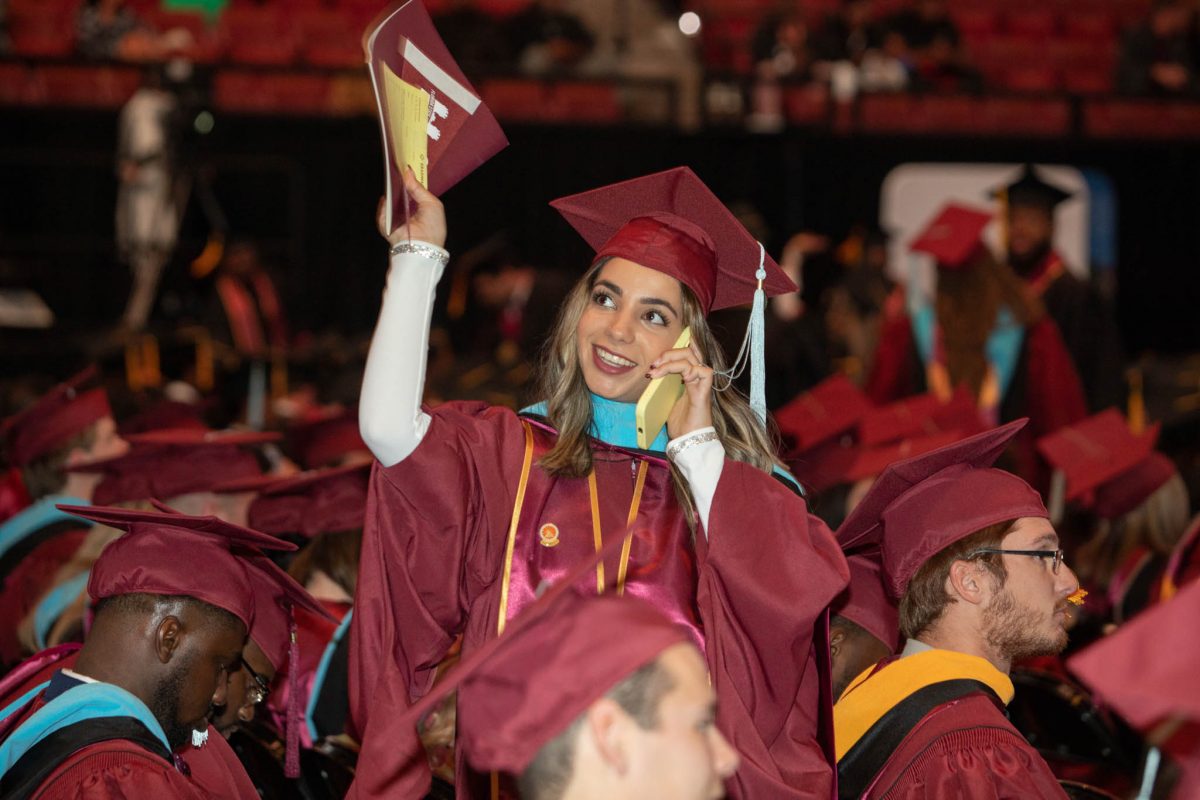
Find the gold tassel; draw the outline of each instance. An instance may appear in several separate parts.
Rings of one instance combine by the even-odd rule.
[[[137,393],[142,389],[140,364],[141,352],[134,339],[126,342],[124,356],[126,380],[127,385],[131,392]]]
[[[196,333],[195,344],[195,373],[194,378],[197,389],[203,393],[211,392],[215,384],[214,349],[210,334],[204,329]]]
[[[271,395],[272,399],[278,399],[287,395],[288,391],[288,366],[286,357],[282,352],[276,351],[272,356],[271,383]]]

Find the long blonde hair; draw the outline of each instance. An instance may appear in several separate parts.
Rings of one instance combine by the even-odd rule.
[[[587,439],[592,427],[593,411],[591,397],[579,364],[577,326],[588,303],[600,270],[608,259],[601,259],[594,264],[569,293],[562,306],[551,335],[542,351],[538,377],[539,394],[546,402],[549,422],[558,432],[556,443],[540,460],[540,466],[553,476],[582,477],[591,472],[593,455]],[[764,428],[741,393],[732,386],[724,391],[713,391],[711,413],[714,426],[729,458],[750,464],[768,473],[781,464],[777,458],[773,434]],[[726,369],[726,359],[705,318],[699,303],[690,289],[681,283],[683,324],[691,327],[692,339],[704,355],[709,366],[718,372]],[[678,473],[672,468],[678,494],[692,513],[690,498]]]

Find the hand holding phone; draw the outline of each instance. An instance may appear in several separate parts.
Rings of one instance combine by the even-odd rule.
[[[677,373],[669,373],[651,381],[638,400],[636,411],[637,439],[639,448],[648,449],[666,424],[672,410],[684,392],[681,375]],[[680,349],[688,346],[691,341],[690,327],[685,327],[671,349]]]

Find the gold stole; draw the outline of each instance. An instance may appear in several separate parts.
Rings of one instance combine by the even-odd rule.
[[[1014,696],[1014,687],[1009,677],[983,658],[950,650],[932,649],[901,658],[887,665],[873,675],[874,666],[867,669],[850,683],[834,706],[834,720],[836,757],[839,762],[853,746],[885,713],[919,689],[942,681],[958,679],[974,679],[988,686],[1007,704]]]

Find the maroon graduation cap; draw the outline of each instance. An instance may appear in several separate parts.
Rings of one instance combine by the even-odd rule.
[[[790,454],[787,459],[789,470],[801,485],[817,493],[823,492],[835,486],[850,481],[848,474],[858,456],[858,448],[849,441],[847,436],[825,442],[805,451]]]
[[[757,286],[756,274],[761,254],[760,245],[689,167],[679,167],[553,200],[551,204],[575,229],[596,252],[596,259],[608,256],[622,257],[674,277],[693,291],[706,312],[750,303]],[[762,260],[766,275],[762,286],[767,297],[797,290],[795,286],[769,255]]]
[[[950,444],[965,437],[957,431],[952,431],[912,437],[871,448],[861,447],[857,449],[853,460],[846,470],[846,481],[853,482],[878,475],[892,463],[923,454]]]
[[[167,499],[194,492],[217,491],[227,482],[260,478],[263,470],[257,457],[247,448],[252,445],[278,440],[278,434],[234,431],[213,431],[205,429],[177,428],[129,435],[130,449],[121,456],[71,467],[72,471],[99,473],[103,475],[93,494],[93,502],[100,506],[135,500]]]
[[[294,611],[298,606],[319,617],[336,622],[320,603],[289,575],[259,551],[244,551],[242,555],[255,607],[254,623],[249,630],[249,635],[279,672],[287,661],[288,667],[288,704],[285,728],[285,774],[292,778],[299,777],[299,727],[301,719],[299,683],[299,650]]]
[[[961,386],[945,403],[932,392],[903,399],[871,410],[864,414],[858,425],[859,442],[867,448],[903,439],[957,431],[965,436],[980,432],[985,428],[976,404],[969,391]]]
[[[846,556],[850,572],[850,584],[831,606],[831,612],[854,622],[888,647],[891,652],[896,652],[900,638],[898,614],[898,606],[885,590],[879,554],[877,550],[874,554],[858,553]]]
[[[983,246],[981,235],[994,216],[990,213],[951,202],[945,206],[910,245],[912,251],[926,253],[933,256],[940,268],[957,269],[966,267]]]
[[[871,401],[846,376],[838,374],[826,379],[810,390],[801,394],[774,412],[773,416],[781,433],[790,440],[796,451],[806,451],[853,428],[872,407]]]
[[[1170,459],[1154,450],[1160,429],[1157,424],[1140,434],[1132,433],[1120,412],[1111,407],[1078,423],[1060,429],[1038,440],[1037,447],[1042,456],[1057,470],[1062,472],[1066,482],[1064,499],[1078,501],[1102,519],[1114,519],[1132,511],[1166,483],[1178,471]]]
[[[96,602],[107,597],[138,593],[189,596],[226,610],[238,617],[250,631],[255,623],[255,602],[243,559],[236,553],[239,548],[294,550],[294,545],[244,527],[231,524],[212,516],[190,516],[171,511],[143,511],[95,506],[76,506],[61,504],[57,508],[68,513],[128,532],[107,546],[91,569],[88,585],[89,596]]]
[[[1069,659],[1069,669],[1138,729],[1146,730],[1178,714],[1200,722],[1200,682],[1196,677],[1200,669],[1200,637],[1195,636],[1196,621],[1200,616],[1200,582],[1194,582],[1182,588],[1174,597],[1143,612],[1112,634],[1103,638]]]
[[[881,548],[885,584],[893,596],[901,599],[912,577],[928,559],[951,544],[989,525],[1022,517],[1049,517],[1039,494],[1024,481],[1010,473],[991,467],[1009,443],[1029,420],[1021,419],[938,449],[891,464],[881,474],[867,494],[839,528],[836,535],[844,551],[875,544]]]
[[[498,123],[458,65],[440,37],[427,10],[419,0],[406,0],[389,6],[368,25],[363,35],[363,48],[381,111],[381,122],[387,165],[386,179],[391,228],[407,216],[401,164],[394,154],[384,112],[385,65],[395,76],[430,93],[431,107],[428,134],[429,191],[439,196],[504,148],[508,142]]]
[[[95,367],[89,367],[52,389],[27,408],[5,419],[0,424],[0,433],[8,463],[15,467],[22,467],[60,447],[101,419],[113,416],[104,388],[88,386],[95,383],[98,374]]]
[[[1158,452],[1152,452],[1134,466],[1096,488],[1091,510],[1101,519],[1116,519],[1136,509],[1178,472],[1173,460]]]
[[[277,480],[262,488],[248,508],[248,523],[252,528],[276,535],[297,534],[311,537],[321,533],[353,530],[363,528],[367,501],[371,464],[363,464],[346,467],[315,471]]]
[[[357,451],[370,451],[360,435],[357,412],[355,410],[346,410],[316,418],[296,423],[286,431],[287,450],[307,469],[316,469],[333,465],[350,453]]]

